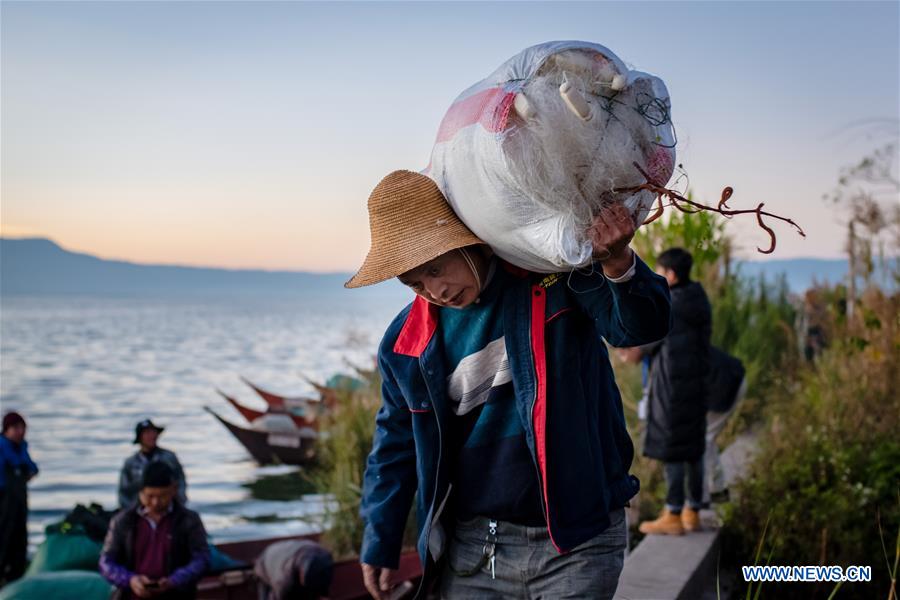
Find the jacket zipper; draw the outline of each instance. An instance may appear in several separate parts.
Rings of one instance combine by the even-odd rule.
[[[534,436],[534,458],[540,489],[541,504],[543,509],[548,533],[552,544],[560,554],[564,553],[554,539],[550,523],[549,506],[549,491],[540,469],[540,463],[538,455],[538,444],[537,433],[534,421],[534,411],[539,393],[539,385],[546,385],[546,381],[538,381],[533,334],[536,327],[534,305],[534,297],[547,292],[538,285],[531,286],[530,300],[531,306],[531,329],[529,337],[529,345],[532,350],[532,372],[535,383],[535,390],[530,412],[531,425]],[[545,328],[545,314],[540,314],[539,319],[540,326]],[[544,406],[544,420],[546,421],[547,406]],[[545,447],[545,464],[547,463],[546,446]],[[546,357],[545,347],[541,349]],[[546,439],[546,427],[543,432]],[[544,299],[546,304],[546,295]]]
[[[424,359],[420,356],[419,361],[420,371],[428,393],[434,415],[438,433],[438,457],[432,502],[429,508],[429,515],[433,514],[437,497],[438,487],[440,476],[440,467],[442,460],[443,447],[441,425],[437,413],[438,408],[435,403],[433,395],[429,385],[429,380],[423,363]],[[425,581],[425,570],[427,570],[430,539],[432,528],[432,518],[429,518],[427,525],[428,529],[425,539],[425,563],[423,566],[423,575],[420,580],[419,587],[414,597],[418,598],[422,591],[422,587]]]
[[[537,456],[537,440],[535,436],[535,450],[532,455],[533,461],[539,484],[539,496],[543,514],[549,531],[549,512],[544,499],[543,489],[543,480]],[[534,410],[538,394],[536,389],[535,391],[530,411],[530,419],[532,426],[532,430],[534,433]],[[536,370],[532,361],[532,372],[535,382],[537,382],[537,377]]]

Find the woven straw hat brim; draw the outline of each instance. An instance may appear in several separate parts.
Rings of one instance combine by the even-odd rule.
[[[384,178],[375,188],[369,198],[371,245],[369,252],[358,272],[344,286],[348,288],[356,288],[374,284],[394,278],[452,250],[483,242],[460,221],[434,182],[427,176],[409,171],[395,171]]]

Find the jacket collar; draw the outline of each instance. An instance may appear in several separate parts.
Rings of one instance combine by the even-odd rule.
[[[416,296],[409,313],[394,345],[393,352],[419,359],[431,340],[437,327],[439,307],[426,301],[421,296]],[[528,271],[514,266],[501,259],[500,263],[505,270],[517,277],[524,278],[528,276]]]
[[[409,313],[395,343],[394,348],[395,353],[417,358],[421,356],[436,331],[438,320],[438,306],[428,302],[420,296],[416,296]]]

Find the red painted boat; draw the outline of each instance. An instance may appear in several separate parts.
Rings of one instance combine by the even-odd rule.
[[[338,374],[332,377],[324,384],[318,382],[308,377],[301,375],[306,382],[313,386],[313,387],[319,395],[319,401],[326,410],[331,410],[335,408],[340,401],[341,394],[354,391],[374,381],[378,374],[373,370],[367,370],[357,366],[351,365],[353,369],[357,372],[358,377]]]
[[[287,411],[292,407],[310,407],[320,403],[316,398],[301,397],[288,397],[276,394],[265,390],[254,384],[242,376],[241,380],[250,387],[269,405],[270,409],[282,412]]]
[[[307,378],[305,378],[308,383],[313,386],[316,391],[320,396],[320,401],[327,410],[332,410],[338,403],[338,396],[336,390],[327,386],[319,384],[312,380]]]
[[[298,427],[306,427],[318,429],[318,423],[315,417],[310,418],[292,413],[293,412],[276,411],[270,408],[267,412],[260,411],[244,406],[235,399],[229,396],[220,390],[215,390],[244,417],[248,422],[252,422],[266,414],[274,413],[287,414]]]
[[[309,429],[293,431],[267,431],[244,428],[236,425],[223,418],[207,406],[203,408],[212,415],[240,442],[256,461],[262,465],[271,464],[282,464],[302,466],[311,462],[315,459],[316,432]]]
[[[245,567],[233,569],[205,577],[199,584],[197,598],[201,600],[254,600],[258,598],[256,582],[251,565],[268,545],[284,540],[295,539],[309,539],[317,541],[319,535],[306,535],[217,544],[217,548],[234,559],[246,563]],[[371,598],[365,589],[358,559],[335,562],[332,583],[328,596],[330,600],[360,600]],[[411,597],[417,588],[422,575],[421,563],[415,550],[401,554],[398,570],[393,574],[392,581],[396,586],[392,599],[398,600]]]

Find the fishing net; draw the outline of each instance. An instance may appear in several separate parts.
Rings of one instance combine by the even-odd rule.
[[[591,261],[592,247],[586,233],[595,215],[605,204],[623,203],[641,223],[657,195],[648,190],[622,191],[647,182],[641,170],[662,186],[669,181],[675,166],[675,137],[670,116],[670,100],[664,83],[657,77],[630,69],[607,48],[589,42],[549,42],[528,48],[501,65],[493,74],[463,92],[449,108],[440,126],[427,173],[434,178],[461,219],[502,258],[522,268],[540,272],[552,272],[586,265]]]
[[[96,570],[101,552],[101,544],[91,539],[84,531],[83,527],[77,526],[62,532],[48,528],[47,535],[45,539],[38,548],[26,572],[27,576],[45,572],[76,570]]]

